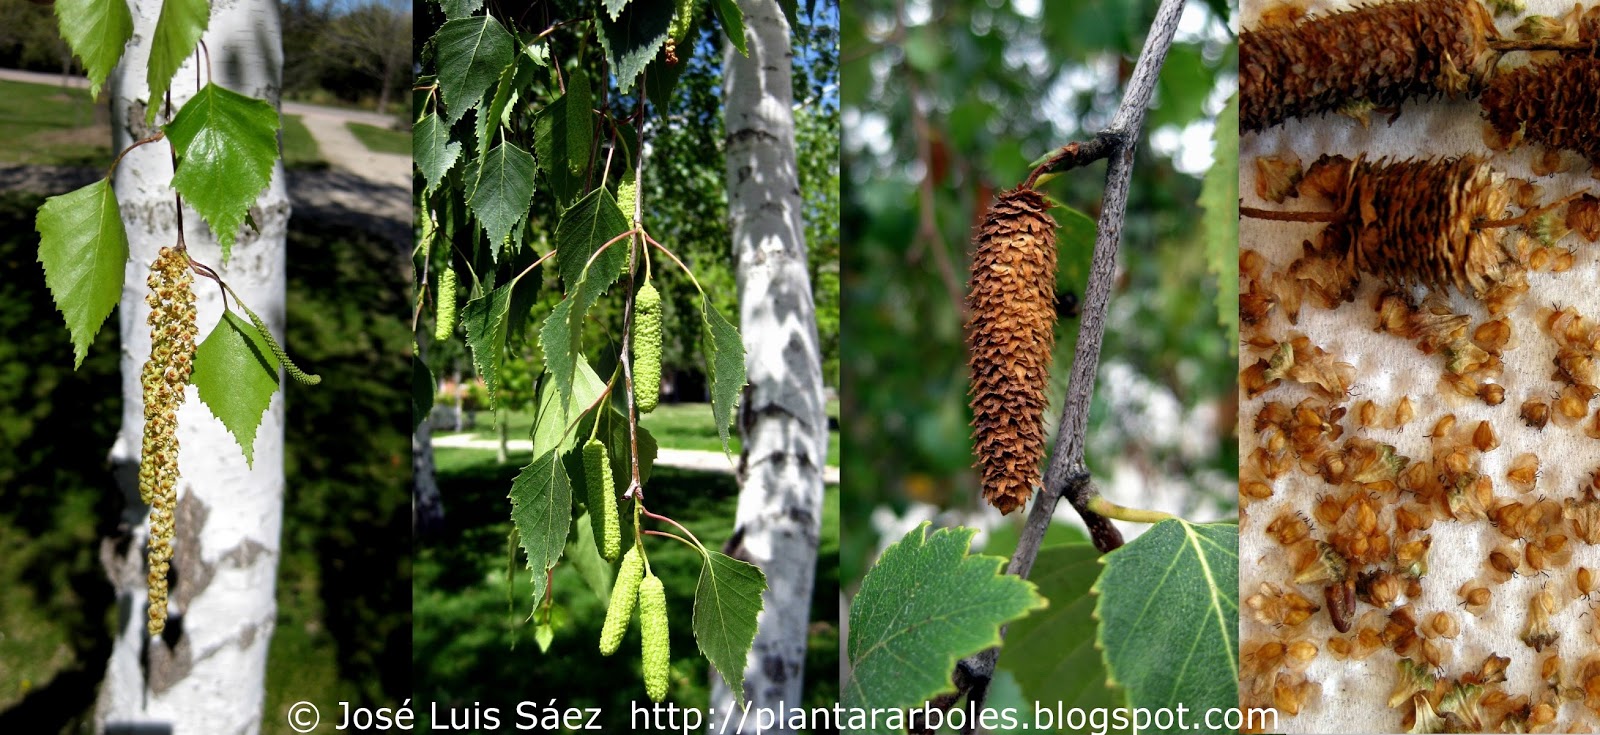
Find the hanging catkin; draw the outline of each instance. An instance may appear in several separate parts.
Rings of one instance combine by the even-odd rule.
[[[583,451],[587,500],[591,521],[595,526],[595,538],[602,556],[608,561],[614,561],[620,552],[621,540],[619,515],[612,471],[606,446],[597,438],[592,438],[585,444]]]
[[[970,352],[974,450],[986,500],[1005,514],[1025,505],[1039,481],[1039,469],[1044,449],[1043,413],[1054,338],[1056,249],[1056,224],[1049,215],[1046,199],[1036,190],[1024,188],[1002,193],[988,210],[975,236],[968,307],[971,316],[966,326]]]
[[[638,592],[644,573],[644,558],[639,554],[638,547],[634,546],[625,554],[616,575],[602,628],[599,649],[602,655],[611,655],[618,649],[638,601]]]
[[[178,410],[182,403],[191,371],[197,333],[195,302],[187,256],[171,248],[163,247],[152,264],[147,282],[150,292],[145,299],[151,310],[147,321],[151,328],[151,354],[140,373],[145,419],[139,476],[140,499],[151,507],[148,555],[148,630],[153,637],[163,632],[167,616],[169,565],[173,550],[179,446],[176,435]]]
[[[1481,95],[1480,102],[1491,125],[1504,136],[1520,136],[1525,140],[1549,147],[1575,151],[1586,157],[1592,164],[1600,166],[1600,59],[1589,57],[1568,57],[1551,63],[1531,64],[1497,75]]]
[[[1482,222],[1502,217],[1510,200],[1488,165],[1471,156],[1458,159],[1393,161],[1344,161],[1344,186],[1334,189],[1337,209],[1343,216],[1323,230],[1323,252],[1343,253],[1347,267],[1399,284],[1420,284],[1441,289],[1452,285],[1465,292],[1480,296],[1505,276],[1506,253],[1499,242],[1498,230],[1478,227]],[[1338,158],[1321,160],[1316,166],[1341,165]]]
[[[639,611],[642,645],[641,649],[643,678],[648,696],[655,702],[661,702],[668,689],[670,668],[670,640],[664,586],[660,579],[647,572],[639,588]]]
[[[650,413],[658,406],[660,394],[662,343],[662,303],[660,294],[648,279],[638,292],[635,307],[636,323],[632,337],[635,402],[640,413]]]
[[[1496,56],[1488,43],[1497,36],[1491,15],[1478,0],[1418,0],[1409,2],[1388,2],[1240,33],[1241,130],[1248,132],[1263,130],[1291,118],[1306,117],[1340,109],[1353,102],[1391,108],[1412,97],[1457,96],[1479,89]]]

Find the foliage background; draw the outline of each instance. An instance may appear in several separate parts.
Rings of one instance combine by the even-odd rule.
[[[1019,516],[1002,520],[979,500],[976,474],[972,471],[963,316],[969,232],[995,193],[1023,180],[1032,160],[1065,143],[1085,139],[1109,122],[1156,9],[1156,0],[1075,2],[920,2],[876,0],[846,4],[842,24],[844,149],[843,295],[848,313],[842,399],[844,502],[841,577],[853,587],[882,546],[925,518],[986,528],[976,542],[1002,554],[1014,542]],[[1200,520],[1233,514],[1236,476],[1233,336],[1219,324],[1216,277],[1209,273],[1196,202],[1210,158],[1212,121],[1235,86],[1235,53],[1224,0],[1188,4],[1161,78],[1137,159],[1087,441],[1087,462],[1105,492],[1119,503],[1170,510]],[[1088,215],[1088,223],[1055,209],[1063,226],[1060,280],[1064,316],[1059,323],[1048,425],[1053,431],[1075,344],[1074,302],[1082,293],[1104,179],[1104,162],[1059,177],[1044,188],[1059,201]]]

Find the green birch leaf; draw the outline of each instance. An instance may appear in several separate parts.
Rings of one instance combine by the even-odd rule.
[[[506,116],[509,108],[513,106],[519,95],[519,90],[527,88],[532,84],[534,71],[537,67],[525,55],[517,54],[512,62],[503,69],[495,86],[495,92],[487,108],[480,109],[475,121],[476,135],[481,156],[489,144],[494,138],[497,127],[507,124]]]
[[[607,17],[612,20],[616,20],[618,16],[628,4],[630,0],[604,0],[603,4],[607,12]]]
[[[450,140],[450,129],[432,111],[414,125],[414,157],[417,168],[425,178],[427,192],[435,189],[453,167],[460,156],[462,146],[460,142]]]
[[[587,436],[581,425],[568,430],[583,411],[598,400],[605,386],[586,361],[580,356],[576,366],[574,389],[565,401],[561,400],[548,371],[541,374],[537,397],[537,412],[531,434],[533,452],[536,456],[552,449],[559,449],[564,453],[576,446],[580,435]],[[582,462],[569,466],[569,478],[573,469],[581,469]]]
[[[561,206],[566,207],[580,194],[588,164],[593,124],[593,110],[589,107],[588,86],[572,86],[570,92],[539,110],[534,116],[534,145],[538,166]]]
[[[997,667],[1011,672],[1029,700],[1054,706],[1058,703],[1067,708],[1113,708],[1126,706],[1126,695],[1107,684],[1108,676],[1101,651],[1095,645],[1098,624],[1093,615],[1095,599],[1089,591],[1101,573],[1100,552],[1088,543],[1076,543],[1044,548],[1038,554],[1030,579],[1050,603],[1047,609],[1009,625]]]
[[[132,19],[125,0],[55,0],[54,9],[59,22],[60,34],[83,64],[90,82],[91,97],[96,97],[110,71],[117,64],[132,33]]]
[[[547,653],[550,646],[553,641],[554,634],[553,627],[547,623],[541,623],[536,626],[534,634],[535,641],[539,648],[541,653]]]
[[[208,222],[227,262],[234,240],[251,207],[270,182],[279,153],[277,139],[279,113],[266,101],[242,95],[210,82],[181,108],[165,131],[179,157],[172,184],[186,202]]]
[[[565,549],[572,518],[571,485],[557,452],[553,450],[540,455],[521,471],[514,481],[509,495],[512,505],[512,519],[527,559],[527,568],[532,571],[533,599],[536,606],[547,592],[547,574]]]
[[[514,39],[497,20],[487,15],[448,20],[434,36],[437,57],[439,90],[446,109],[446,122],[454,124],[469,110],[480,105],[485,95],[495,83],[501,72],[512,60],[515,50]]]
[[[471,16],[483,6],[483,0],[439,0],[439,5],[445,14],[447,20],[463,19]]]
[[[742,56],[748,57],[747,43],[743,20],[742,10],[739,8],[736,0],[712,0],[712,8],[727,37]]]
[[[472,354],[473,361],[488,390],[491,407],[494,407],[500,382],[499,374],[507,336],[507,321],[512,283],[499,285],[491,291],[468,301],[461,313],[461,319],[467,333],[467,342]]]
[[[1234,93],[1218,117],[1215,128],[1214,162],[1204,178],[1198,204],[1204,210],[1202,228],[1205,240],[1204,249],[1208,270],[1217,276],[1216,301],[1220,323],[1227,329],[1230,352],[1237,353],[1239,338],[1238,298],[1239,294],[1238,249],[1239,163],[1238,92]]]
[[[279,388],[279,364],[267,342],[252,324],[228,310],[223,317],[196,349],[191,381],[196,387],[200,399],[236,439],[248,464],[253,466],[253,446],[257,431],[273,394]]]
[[[64,318],[74,347],[75,369],[80,366],[99,329],[120,299],[125,264],[129,257],[127,240],[117,200],[107,178],[72,192],[48,198],[37,212],[36,229],[40,236],[39,259],[45,272],[45,280],[57,308]]]
[[[581,353],[582,327],[589,309],[619,276],[627,257],[627,241],[614,241],[630,228],[608,190],[601,188],[591,192],[563,213],[556,229],[557,264],[567,296],[547,320],[541,339],[547,366],[555,380],[557,389],[563,393],[571,392],[575,361]],[[565,324],[552,330],[552,325],[558,320]]]
[[[609,600],[614,577],[614,571],[611,564],[602,557],[592,529],[593,523],[589,512],[584,512],[573,525],[574,530],[566,545],[564,557],[580,575],[588,587],[602,600]],[[580,478],[571,478],[571,484],[576,487],[583,487],[584,480]]]
[[[413,414],[413,430],[426,420],[431,412],[435,399],[436,383],[430,367],[419,357],[413,354],[412,380],[411,391]]]
[[[601,29],[600,38],[607,60],[616,79],[620,92],[627,94],[649,62],[655,58],[667,39],[674,12],[674,3],[668,2],[630,3],[617,18],[603,17],[599,19]]]
[[[570,174],[580,176],[587,174],[589,156],[592,144],[595,117],[593,109],[593,91],[589,78],[579,67],[568,78],[564,98],[567,102],[563,109],[566,132],[565,139],[567,147],[564,158]]]
[[[738,330],[718,312],[708,296],[702,296],[704,337],[701,341],[710,381],[713,416],[723,443],[725,454],[730,454],[730,429],[738,402],[746,382],[745,352]]]
[[[150,92],[146,117],[146,123],[154,121],[157,111],[162,107],[165,94],[170,88],[171,80],[184,61],[193,53],[208,24],[210,7],[208,0],[163,0],[161,10],[152,36],[147,66],[147,86]]]
[[[1047,604],[1029,581],[1001,573],[1003,558],[967,554],[975,529],[960,527],[928,531],[930,524],[925,522],[886,549],[864,579],[851,605],[848,647],[853,677],[843,685],[843,705],[848,708],[916,708],[942,692],[952,691],[951,672],[960,659],[1000,643],[999,627]],[[862,731],[887,734],[896,731],[880,720],[878,729]]]
[[[535,166],[533,157],[515,144],[508,141],[495,146],[485,157],[479,170],[477,183],[466,203],[483,228],[489,241],[489,251],[496,261],[513,228],[528,214],[534,191]]]
[[[708,551],[696,591],[693,616],[693,629],[698,647],[735,695],[740,706],[744,706],[744,670],[757,628],[757,618],[763,607],[762,594],[766,588],[766,578],[758,567],[714,551]]]
[[[1238,526],[1226,523],[1194,524],[1176,518],[1156,524],[1135,540],[1103,557],[1104,569],[1092,590],[1098,597],[1094,614],[1100,622],[1098,642],[1110,675],[1110,683],[1126,690],[1129,707],[1154,709],[1186,706],[1192,711],[1238,707]]]

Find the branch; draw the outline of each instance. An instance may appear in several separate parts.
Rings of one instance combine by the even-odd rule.
[[[1121,102],[1109,126],[1090,141],[1066,145],[1029,176],[1029,186],[1040,174],[1067,170],[1103,158],[1108,160],[1105,189],[1071,373],[1051,456],[1040,491],[1006,571],[1024,578],[1028,577],[1059,501],[1064,497],[1086,522],[1097,548],[1105,553],[1122,545],[1120,531],[1090,507],[1098,497],[1083,460],[1084,438],[1102,345],[1108,304],[1115,277],[1115,262],[1124,223],[1136,149],[1147,110],[1182,11],[1184,0],[1162,0]],[[973,706],[980,709],[999,654],[998,646],[961,660],[951,678],[959,691],[966,693]]]

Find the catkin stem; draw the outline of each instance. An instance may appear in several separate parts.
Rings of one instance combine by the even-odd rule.
[[[1324,223],[1337,221],[1342,218],[1342,214],[1338,212],[1280,211],[1261,209],[1241,206],[1239,210],[1240,216],[1265,220],[1310,223]]]

